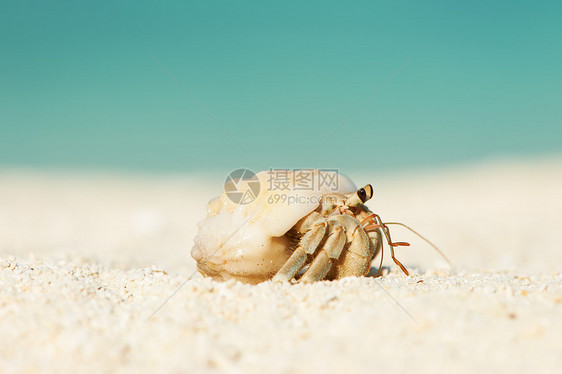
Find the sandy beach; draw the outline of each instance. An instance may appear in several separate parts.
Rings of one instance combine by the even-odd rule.
[[[207,200],[221,193],[224,176],[146,175],[5,170],[0,172],[0,372],[172,372],[296,373],[315,372],[455,372],[545,373],[562,370],[562,217],[562,158],[556,157],[527,161],[506,160],[437,169],[390,173],[347,173],[358,185],[372,183],[376,195],[367,205],[386,220],[407,223],[437,244],[454,263],[451,269],[430,246],[400,227],[393,228],[393,238],[413,244],[398,250],[397,256],[412,273],[408,278],[386,259],[384,275],[302,285],[264,283],[254,286],[233,282],[219,283],[195,274],[195,264],[189,253],[199,220],[204,217]]]

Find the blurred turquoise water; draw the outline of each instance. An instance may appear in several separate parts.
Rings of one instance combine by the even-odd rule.
[[[412,168],[510,156],[522,157],[562,152],[562,3],[553,1],[463,2],[426,1],[350,2],[175,2],[163,3],[108,1],[12,1],[0,5],[0,167],[40,167],[166,171],[231,170],[238,167],[265,169],[272,167],[326,167],[348,169]],[[377,92],[336,134],[330,137],[377,88]],[[180,85],[206,108],[208,114],[183,91]]]

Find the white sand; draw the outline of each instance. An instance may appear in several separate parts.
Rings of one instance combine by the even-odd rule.
[[[407,278],[388,262],[391,272],[381,278],[355,278],[305,285],[217,283],[196,275],[147,323],[147,319],[192,273],[195,267],[189,253],[197,222],[203,216],[206,201],[220,192],[222,177],[202,179],[161,176],[74,175],[70,174],[7,171],[0,173],[0,372],[223,372],[340,372],[345,369],[357,372],[552,372],[562,370],[562,159],[527,162],[503,162],[444,170],[389,175],[350,174],[357,184],[373,183],[376,197],[368,205],[388,221],[403,221],[438,243],[455,265],[451,270],[429,246],[399,227],[393,229],[394,239],[410,241],[414,246],[400,249],[398,256],[413,274]]]

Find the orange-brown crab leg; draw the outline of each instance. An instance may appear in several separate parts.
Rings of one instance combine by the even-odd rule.
[[[390,231],[387,226],[383,223],[379,215],[373,213],[367,216],[361,223],[366,231],[368,231],[381,228],[387,240],[391,253],[391,257],[395,264],[400,267],[400,268],[408,277],[409,273],[402,263],[395,257],[394,247],[403,246],[409,246],[410,244],[406,242],[393,242],[390,235]]]

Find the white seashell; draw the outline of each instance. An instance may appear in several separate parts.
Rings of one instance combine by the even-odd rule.
[[[318,182],[320,177],[330,178],[333,183],[313,186],[301,190],[294,188],[298,171],[283,171],[283,182],[289,185],[289,189],[279,189],[276,169],[256,174],[260,183],[260,192],[254,200],[247,204],[238,204],[232,201],[224,191],[221,196],[210,201],[207,210],[207,217],[198,224],[199,230],[190,255],[198,262],[199,270],[205,275],[224,280],[233,278],[254,283],[271,278],[287,260],[291,254],[290,241],[285,235],[298,221],[319,207],[323,197],[330,195],[342,197],[357,190],[356,186],[349,178],[339,173],[316,170],[309,170],[314,181]],[[239,181],[237,185],[243,191],[248,181]]]

